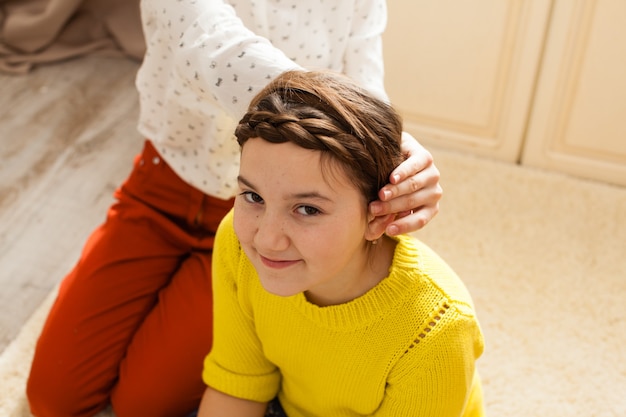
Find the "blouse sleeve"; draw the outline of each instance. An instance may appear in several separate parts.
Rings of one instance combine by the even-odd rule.
[[[437,324],[425,334],[418,335],[412,346],[396,365],[389,376],[384,398],[380,408],[374,415],[378,417],[405,416],[411,415],[424,416],[459,417],[464,415],[464,409],[478,380],[475,376],[475,362],[483,350],[483,337],[474,315],[466,315],[452,307],[445,320]]]
[[[232,226],[232,209],[222,222],[217,232],[213,255],[214,340],[212,349],[205,359],[203,377],[206,384],[220,391],[236,397],[266,403],[276,396],[279,388],[280,374],[276,366],[267,360],[263,354],[262,347],[255,331],[253,319],[244,295],[240,294],[240,286],[238,280],[241,275],[242,269],[251,268],[248,262],[242,262],[244,255],[240,247]]]

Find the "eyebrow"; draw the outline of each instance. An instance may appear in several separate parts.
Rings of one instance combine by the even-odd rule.
[[[331,199],[317,192],[313,191],[311,192],[297,193],[290,195],[290,197],[300,199],[308,199],[310,198],[315,199],[319,199],[327,201],[332,201]],[[252,189],[257,189],[251,182],[243,177],[240,174],[237,178],[238,182],[239,182]]]

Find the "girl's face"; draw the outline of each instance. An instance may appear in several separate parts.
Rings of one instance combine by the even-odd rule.
[[[239,182],[240,191],[235,202],[234,227],[243,249],[258,272],[261,284],[268,292],[281,296],[290,296],[304,291],[309,301],[319,305],[341,304],[364,294],[371,286],[371,273],[367,248],[371,234],[365,198],[347,177],[343,169],[333,166],[332,172],[321,173],[329,164],[322,165],[319,151],[308,150],[291,143],[273,144],[259,138],[250,138],[242,148]]]

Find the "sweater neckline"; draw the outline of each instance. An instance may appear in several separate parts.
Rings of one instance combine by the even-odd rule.
[[[345,329],[347,330],[366,325],[372,321],[380,318],[404,302],[415,290],[415,282],[421,278],[417,248],[410,236],[392,237],[397,243],[388,275],[374,287],[361,296],[346,303],[322,307],[308,301],[304,293],[300,293],[291,297],[299,311],[312,321],[321,326],[338,330]]]

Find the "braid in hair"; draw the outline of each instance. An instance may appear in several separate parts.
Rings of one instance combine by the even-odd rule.
[[[291,142],[306,149],[321,151],[324,157],[340,162],[347,170],[348,175],[369,201],[376,199],[378,190],[387,182],[391,171],[401,160],[399,142],[402,129],[399,117],[387,104],[371,96],[344,77],[328,72],[313,72],[293,71],[281,75],[256,96],[234,133],[241,147],[250,138],[258,137],[272,143]]]

